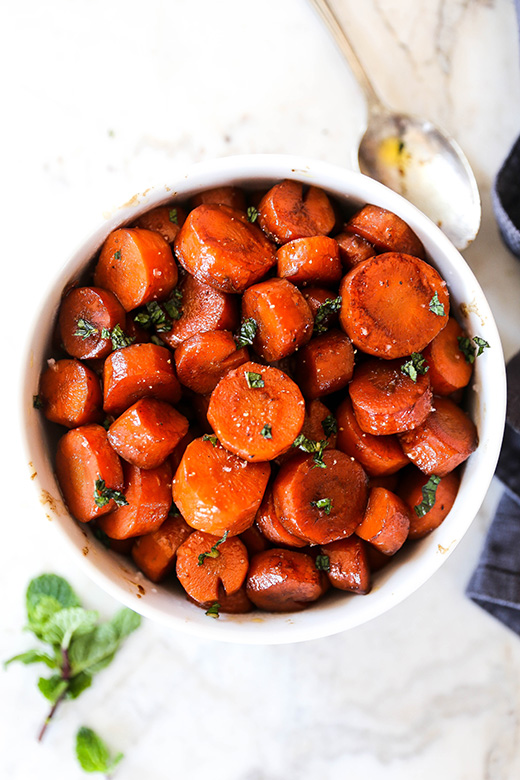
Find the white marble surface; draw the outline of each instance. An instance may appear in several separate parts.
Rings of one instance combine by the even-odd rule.
[[[2,506],[0,659],[5,658],[31,644],[23,632],[23,594],[29,578],[48,569],[68,576],[86,604],[108,615],[117,607],[73,566],[27,484],[15,413],[21,346],[41,287],[104,211],[199,159],[243,152],[296,152],[348,166],[365,118],[364,102],[346,66],[305,0],[219,0],[78,0],[8,1],[2,6],[2,187],[2,383]],[[34,738],[47,706],[36,689],[37,667],[13,667],[0,674],[0,777],[10,780],[73,780],[84,776],[73,758],[73,737],[80,724],[96,727],[114,748],[127,754],[116,776],[127,780],[213,777],[217,780],[333,780],[348,777],[382,780],[516,780],[520,775],[520,640],[463,596],[501,489],[494,483],[474,525],[438,574],[409,599],[384,616],[351,632],[299,645],[256,648],[213,643],[170,632],[148,621],[127,643],[117,660],[78,701],[64,705],[42,746]],[[426,115],[448,128],[466,151],[481,188],[484,216],[480,235],[465,255],[490,298],[508,356],[520,347],[520,266],[501,244],[490,207],[491,180],[520,128],[520,68],[513,3],[505,0],[338,0],[334,6],[358,43],[359,51],[380,92],[393,107]]]

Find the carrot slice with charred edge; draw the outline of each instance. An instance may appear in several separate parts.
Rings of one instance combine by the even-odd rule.
[[[108,439],[114,450],[126,461],[139,468],[144,469],[156,468],[163,463],[187,432],[189,424],[187,419],[165,402],[150,398],[144,398],[139,400],[125,411],[108,429]]]
[[[128,503],[115,509],[115,510],[99,519],[99,526],[110,538],[119,539],[125,539],[154,532],[159,528],[168,515],[171,504],[171,485],[172,481],[171,468],[167,462],[154,469],[140,469],[125,462],[123,466],[125,487],[124,494]]]
[[[413,255],[423,259],[426,255],[421,241],[409,226],[399,217],[392,212],[373,205],[366,205],[349,220],[346,226],[347,230],[371,242],[377,249],[387,252],[398,252]]]
[[[110,290],[115,294],[126,311],[130,311],[150,301],[166,299],[177,284],[178,270],[169,245],[159,233],[141,228],[121,228],[111,233],[103,245],[95,271],[94,277],[95,285]]]
[[[245,583],[235,593],[228,595],[220,585],[219,587],[217,600],[203,602],[199,602],[187,595],[189,600],[201,609],[208,610],[218,605],[215,612],[208,613],[214,617],[218,617],[220,613],[227,614],[244,614],[249,612],[253,609],[253,605],[247,595]]]
[[[182,314],[179,320],[173,321],[172,330],[160,333],[161,338],[171,347],[175,348],[197,333],[216,330],[236,330],[239,320],[237,300],[234,296],[217,291],[208,285],[202,283],[190,275],[185,275],[178,288],[182,293]]]
[[[200,531],[194,531],[188,538],[177,550],[176,572],[180,582],[187,594],[198,602],[214,602],[218,600],[220,585],[228,596],[238,591],[245,581],[248,567],[248,557],[246,548],[239,538],[235,537],[222,541],[222,538]]]
[[[93,424],[78,427],[68,432],[59,440],[56,455],[56,473],[59,485],[69,511],[79,521],[86,522],[112,511],[116,505],[112,499],[103,506],[98,506],[95,501],[97,480],[103,480],[107,488],[117,491],[123,491],[124,481],[122,467],[119,457],[109,445],[106,430],[100,425]]]
[[[272,546],[268,540],[256,525],[253,525],[239,535],[241,540],[245,545],[250,558],[257,553],[270,548]]]
[[[363,594],[369,593],[371,586],[371,574],[366,550],[362,541],[354,536],[321,546],[321,552],[329,558],[329,569],[326,573],[331,585],[338,589]]]
[[[290,282],[284,279],[273,278],[255,285],[246,290],[242,299],[242,320],[253,319],[257,325],[257,329],[253,344],[255,351],[268,362],[282,359],[292,354],[311,339],[314,322],[310,309],[301,292]]]
[[[377,487],[370,490],[368,502],[362,523],[358,526],[355,532],[357,536],[369,542],[386,555],[393,555],[402,547],[408,536],[411,518],[410,514],[411,510],[405,502],[395,494],[381,487]]]
[[[151,533],[141,536],[133,542],[131,553],[134,561],[147,578],[154,582],[158,582],[164,579],[174,567],[177,549],[190,535],[193,531],[185,522],[179,514],[173,517],[168,516],[157,530]]]
[[[107,357],[104,367],[104,400],[103,407],[108,414],[119,415],[140,398],[151,397],[175,404],[180,400],[181,389],[173,368],[173,358],[168,349],[152,344],[135,344],[128,347],[117,350]]]
[[[208,421],[225,448],[248,461],[267,461],[275,458],[290,447],[302,428],[305,412],[304,400],[297,385],[283,372],[273,367],[249,362],[228,373],[219,383],[211,395],[208,410]]]
[[[290,612],[303,610],[323,595],[326,589],[325,576],[317,569],[313,558],[305,553],[292,550],[273,548],[257,554],[251,560],[247,578],[246,591],[249,598],[258,608],[272,612]]]
[[[338,424],[337,448],[358,460],[370,477],[393,474],[408,464],[409,460],[401,448],[399,441],[395,435],[375,436],[362,430],[357,421],[350,398],[347,396],[336,410],[337,426]]]
[[[313,236],[306,238],[296,239],[287,243],[277,251],[277,275],[287,279],[297,285],[305,286],[311,284],[336,285],[342,277],[342,267],[339,255],[339,248],[335,239],[324,236]]]
[[[114,294],[101,288],[91,287],[81,287],[72,289],[62,301],[60,308],[58,321],[61,339],[63,346],[70,356],[80,359],[86,359],[105,358],[112,350],[112,343],[110,337],[103,338],[103,330],[111,331],[118,324],[123,331],[125,329],[126,317],[125,311]]]
[[[336,420],[327,407],[318,399],[306,402],[304,422],[300,434],[313,441],[319,441],[326,440],[328,448],[332,449],[336,447]],[[284,463],[300,451],[292,447],[287,451],[278,456],[277,461],[280,464]]]
[[[249,360],[249,353],[246,347],[237,349],[232,333],[225,330],[215,330],[197,334],[191,337],[175,350],[175,361],[178,379],[185,386],[198,394],[209,394],[228,371],[238,367]]]
[[[422,490],[430,478],[414,467],[411,467],[405,474],[398,487],[398,494],[411,509],[408,539],[420,539],[438,527],[444,520],[453,506],[459,488],[460,478],[458,472],[454,471],[441,478],[436,489],[434,505],[423,516],[418,516],[415,508],[420,506],[423,500]]]
[[[478,445],[478,438],[475,425],[462,409],[449,399],[435,395],[433,402],[433,409],[424,422],[413,430],[399,435],[401,445],[408,458],[424,473],[430,475],[444,476],[468,458]]]
[[[350,382],[354,371],[354,351],[350,338],[340,331],[333,329],[316,337],[299,351],[296,357],[295,378],[306,398],[313,399],[327,395],[343,388]]]
[[[386,361],[371,359],[357,367],[349,387],[350,398],[358,425],[363,431],[377,435],[389,435],[412,429],[421,424],[431,412],[432,396],[428,374],[418,374],[416,383],[401,370],[403,360]]]
[[[249,221],[244,213],[226,206],[210,205],[201,205],[190,212],[175,241],[175,253],[182,266],[197,279],[225,293],[240,293],[263,277],[276,262],[275,248],[258,227]]]
[[[318,468],[314,456],[302,454],[293,458],[282,466],[273,483],[273,494],[275,511],[283,526],[292,534],[313,544],[325,544],[351,535],[363,518],[368,496],[367,478],[363,469],[359,463],[338,450],[326,450],[322,457],[326,468]]]
[[[429,378],[434,394],[445,396],[463,388],[468,384],[472,374],[472,365],[467,362],[460,348],[458,339],[465,336],[464,332],[456,320],[451,316],[446,326],[430,343],[423,351],[423,356],[429,368]]]
[[[287,531],[278,518],[274,506],[274,501],[272,492],[269,488],[265,494],[255,519],[256,526],[259,528],[264,537],[274,544],[298,548],[307,546],[308,542]]]
[[[339,249],[340,259],[343,266],[347,271],[351,269],[360,262],[374,256],[377,252],[373,244],[362,237],[350,232],[345,227],[345,231],[335,236]]]
[[[222,186],[203,191],[194,196],[191,201],[192,209],[200,205],[224,205],[236,210],[245,211],[246,207],[246,203],[244,193],[240,188],[232,186]]]
[[[160,206],[145,213],[136,222],[137,227],[153,231],[161,235],[167,243],[172,244],[181,228],[186,218],[186,211],[182,208],[172,204],[170,205]]]
[[[222,537],[226,530],[229,536],[239,535],[253,524],[255,516],[262,499],[270,474],[270,467],[268,463],[248,463],[229,452],[219,444],[199,438],[189,444],[183,456],[173,482],[173,499],[186,522],[194,528]]]
[[[95,422],[100,422],[102,418],[102,396],[100,383],[96,374],[76,359],[63,359],[58,361],[52,361],[48,367],[41,375],[38,395],[42,405],[42,410],[45,417],[51,421],[71,428]]]
[[[336,220],[334,209],[326,193],[321,189],[311,186],[304,194],[302,183],[289,180],[285,180],[270,189],[262,199],[260,203],[258,221],[261,227],[267,235],[278,243],[283,244],[291,240],[319,235],[326,235],[333,230]]]
[[[410,255],[394,253],[384,253],[360,262],[343,278],[340,288],[342,303],[340,314],[340,324],[358,348],[366,353],[388,359],[403,357],[422,350],[447,325],[449,308],[449,297],[446,285],[436,270],[426,263]]]

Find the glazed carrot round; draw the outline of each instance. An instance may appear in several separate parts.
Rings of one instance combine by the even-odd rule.
[[[471,377],[473,368],[471,363],[467,362],[460,348],[458,339],[466,336],[455,318],[450,317],[446,326],[430,343],[423,351],[423,356],[429,368],[429,377],[433,392],[437,395],[449,395],[467,386]]]
[[[449,297],[446,284],[435,269],[423,261],[410,255],[394,253],[384,253],[360,262],[343,278],[340,289],[342,300],[340,315],[341,325],[356,346],[366,353],[388,359],[403,357],[422,350],[447,325],[449,308]]]
[[[342,274],[342,267],[339,255],[339,248],[335,239],[325,236],[312,236],[312,237],[296,239],[285,244],[277,250],[277,275],[287,279],[296,285],[303,286],[314,284],[335,285],[340,281]]]
[[[258,221],[260,226],[269,237],[281,244],[297,239],[319,235],[327,235],[333,230],[336,220],[334,209],[328,197],[324,191],[314,186],[309,187],[305,192],[302,184],[296,181],[286,180],[271,188],[260,201]]]
[[[476,428],[472,421],[459,406],[454,403],[451,399],[439,396],[435,396],[432,403],[433,409],[424,422],[412,430],[402,433],[399,437],[402,448],[409,459],[424,473],[430,475],[444,476],[468,458],[477,447],[478,439]]]
[[[99,526],[110,538],[119,539],[125,539],[151,533],[158,530],[167,517],[171,506],[171,485],[172,481],[171,468],[167,462],[156,468],[144,470],[123,462],[124,482],[124,493],[127,503],[118,507],[98,520]]]
[[[324,450],[322,457],[325,468],[318,467],[314,456],[303,454],[292,459],[282,466],[273,483],[273,494],[275,511],[282,524],[290,533],[313,544],[325,544],[351,535],[362,519],[368,496],[367,478],[364,471],[358,462],[338,450]]]
[[[200,531],[194,531],[177,550],[176,572],[180,582],[187,594],[198,602],[213,602],[218,601],[220,586],[228,596],[237,592],[245,581],[248,567],[248,557],[246,548],[238,537],[225,539]]]
[[[404,360],[387,361],[370,359],[357,367],[349,387],[350,397],[357,422],[362,430],[377,436],[394,434],[414,428],[421,424],[430,413],[432,397],[428,374],[418,374],[416,383],[401,370]]]
[[[236,592],[228,595],[220,585],[219,587],[217,601],[213,600],[204,602],[200,602],[188,596],[188,600],[195,604],[200,608],[205,610],[216,609],[216,612],[207,612],[208,615],[217,616],[221,614],[244,614],[249,612],[253,609],[253,605],[247,595],[245,583]]]
[[[173,487],[173,499],[186,522],[194,528],[221,537],[227,530],[229,537],[240,534],[253,524],[256,513],[263,497],[270,473],[269,463],[248,463],[225,449],[217,442],[211,439],[199,438],[190,443],[186,449],[174,478]]]
[[[412,230],[400,217],[389,211],[373,205],[366,205],[349,220],[346,226],[349,231],[365,239],[374,245],[378,250],[386,252],[396,252],[408,254],[421,258],[425,257],[424,248],[420,240]]]
[[[356,535],[370,543],[386,555],[394,555],[402,546],[407,538],[411,521],[410,509],[404,501],[395,494],[381,487],[370,489],[368,502],[362,523],[355,530]]]
[[[174,568],[177,549],[190,535],[194,531],[185,522],[179,514],[174,516],[168,516],[157,530],[151,533],[141,536],[134,541],[131,550],[133,560],[147,578],[153,582],[158,582],[164,579]]]
[[[192,209],[200,205],[224,205],[236,210],[245,211],[246,207],[245,197],[243,192],[240,188],[232,186],[222,186],[203,191],[194,196],[191,201]]]
[[[151,398],[142,398],[131,406],[111,424],[108,430],[108,438],[112,447],[124,460],[141,469],[155,468],[161,465],[172,452],[188,431],[189,424],[186,418],[166,402]]]
[[[181,389],[173,368],[173,357],[167,348],[151,344],[135,344],[112,353],[106,358],[104,368],[104,396],[103,409],[110,414],[119,415],[140,398],[151,397],[174,404],[180,400]]]
[[[308,541],[299,538],[285,529],[276,514],[272,492],[269,488],[265,494],[255,519],[255,524],[261,532],[264,537],[277,546],[282,545],[297,548],[308,546]]]
[[[153,231],[161,235],[167,243],[172,244],[176,237],[186,218],[186,213],[183,208],[170,204],[171,205],[160,206],[147,212],[139,217],[136,223],[136,227]]]
[[[72,289],[62,301],[59,312],[58,323],[62,344],[70,356],[80,359],[105,358],[113,349],[110,335],[103,336],[104,331],[111,332],[114,327],[119,326],[124,332],[126,321],[126,313],[114,294],[101,288],[91,287],[78,287]]]
[[[374,256],[377,252],[373,244],[362,237],[355,234],[345,229],[343,232],[335,236],[339,249],[340,259],[344,269],[348,271],[360,262]]]
[[[72,428],[102,420],[102,396],[100,383],[96,373],[76,359],[63,359],[56,361],[52,360],[41,376],[38,396],[42,405],[42,410],[46,418],[53,422]]]
[[[99,481],[103,481],[105,487],[112,491],[123,491],[124,480],[121,462],[118,456],[109,445],[106,432],[102,425],[92,424],[75,428],[69,431],[59,440],[56,455],[56,473],[59,485],[69,511],[79,521],[86,522],[112,511],[116,505],[112,498],[105,501],[103,496],[108,497]]]
[[[319,310],[326,302],[332,302],[337,298],[336,294],[330,290],[323,287],[310,286],[303,289],[302,293],[310,309],[314,320]],[[338,311],[333,310],[335,308],[327,307],[326,315],[322,319],[322,325],[325,330],[338,320]]]
[[[283,372],[273,367],[249,362],[228,373],[219,383],[211,395],[208,411],[208,421],[225,448],[248,461],[265,461],[272,460],[289,448],[302,428],[305,412],[304,400],[296,384]]]
[[[321,553],[328,558],[328,569],[326,573],[331,585],[338,589],[366,595],[371,590],[371,573],[366,549],[361,539],[354,535],[347,538],[332,542],[321,546]]]
[[[329,449],[336,448],[336,438],[337,424],[336,419],[327,407],[319,400],[315,399],[306,403],[304,422],[299,434],[312,441],[321,441],[325,440]],[[277,463],[282,464],[301,451],[296,448],[292,447],[277,458]]]
[[[253,344],[255,351],[267,361],[277,361],[292,354],[311,339],[314,322],[308,305],[298,288],[285,279],[273,278],[247,288],[242,298],[242,321],[253,319],[257,329]]]
[[[276,262],[275,248],[258,227],[249,221],[244,213],[225,206],[211,205],[201,205],[190,212],[175,241],[175,253],[182,266],[198,280],[225,293],[241,293],[248,287],[261,279]]]
[[[230,370],[237,368],[249,360],[249,353],[246,347],[237,349],[232,333],[225,330],[215,330],[196,334],[185,341],[175,350],[175,360],[177,376],[181,384],[199,394],[208,394],[212,392],[222,377]]]
[[[436,488],[433,506],[423,514],[420,508],[423,503],[423,488],[431,478],[412,466],[405,475],[398,488],[398,494],[411,509],[408,539],[418,539],[422,538],[439,526],[445,519],[453,505],[459,488],[460,478],[458,472],[454,471],[441,478]]]
[[[139,228],[121,228],[111,233],[103,245],[95,271],[94,280],[96,285],[113,292],[127,312],[154,300],[164,300],[168,297],[177,284],[178,272],[169,244],[156,232]]]
[[[337,440],[337,448],[358,460],[370,477],[393,474],[408,464],[409,460],[401,448],[399,441],[395,435],[375,436],[362,430],[357,421],[349,395],[341,403],[336,411],[338,429]]]
[[[302,610],[318,599],[326,590],[323,574],[318,570],[312,557],[304,553],[292,550],[274,548],[257,554],[251,560],[247,577],[246,594],[254,604],[261,609],[272,612],[289,612]]]
[[[354,371],[354,351],[351,341],[348,336],[336,329],[332,329],[327,332],[317,336],[307,345],[300,349],[296,357],[295,378],[305,397],[313,399],[327,395],[343,388],[350,382]]]

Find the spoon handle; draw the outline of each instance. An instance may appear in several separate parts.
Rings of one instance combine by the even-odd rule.
[[[333,10],[327,0],[309,0],[320,15],[332,34],[340,50],[345,57],[357,81],[364,93],[370,110],[383,107],[383,103],[376,92],[373,85],[359,59],[351,43]]]

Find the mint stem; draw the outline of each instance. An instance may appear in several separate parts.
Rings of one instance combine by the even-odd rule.
[[[68,690],[68,686],[59,696],[51,708],[42,726],[37,738],[40,743],[44,736],[48,726],[58,707],[64,699]],[[61,676],[63,680],[68,682],[70,679],[70,674],[71,670],[67,650],[62,648],[63,666],[62,664]]]

